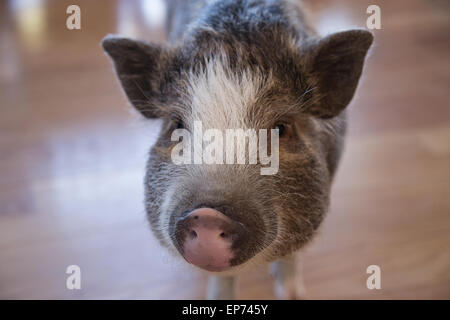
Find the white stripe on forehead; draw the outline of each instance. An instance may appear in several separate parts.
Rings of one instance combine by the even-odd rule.
[[[264,76],[260,73],[246,69],[239,72],[231,70],[226,56],[223,54],[218,57],[214,58],[208,60],[205,67],[197,74],[190,72],[188,78],[188,93],[191,99],[191,112],[185,120],[190,126],[195,121],[202,121],[203,127],[208,128],[226,129],[229,128],[247,128],[256,123],[249,123],[257,120],[257,116],[252,114],[249,120],[249,114],[263,88],[264,88],[270,75]]]

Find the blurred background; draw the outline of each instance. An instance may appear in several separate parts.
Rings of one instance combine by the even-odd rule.
[[[67,1],[63,0],[0,0],[0,299],[160,299],[203,298],[206,280],[201,273],[174,259],[161,248],[149,230],[144,214],[142,185],[146,155],[158,132],[158,120],[142,120],[131,111],[99,43],[107,33],[117,33],[149,41],[164,42],[164,2],[160,0]],[[390,1],[360,0],[308,0],[314,22],[322,34],[355,27],[366,28],[367,6],[375,3],[381,7],[381,29],[374,31],[375,38],[357,94],[350,106],[350,127],[345,154],[334,185],[330,211],[316,238],[306,249],[304,264],[305,283],[308,299],[383,299],[450,298],[450,5],[449,1],[403,0]],[[238,284],[240,299],[273,299],[272,279],[264,266],[243,275]],[[80,265],[82,290],[66,289],[66,267],[73,264]],[[73,3],[81,7],[81,30],[68,30],[66,8]],[[368,290],[366,268],[373,263],[381,268],[381,290]]]

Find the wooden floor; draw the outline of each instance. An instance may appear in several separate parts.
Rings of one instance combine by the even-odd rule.
[[[172,258],[161,249],[149,231],[144,215],[142,183],[146,154],[158,130],[158,121],[141,121],[130,111],[98,43],[106,33],[119,33],[148,40],[163,41],[161,10],[157,1],[76,1],[82,9],[82,31],[70,31],[65,28],[66,7],[75,1],[16,1],[0,1],[0,298],[117,299],[203,298],[205,279],[203,275]],[[351,105],[350,131],[345,155],[334,186],[330,212],[315,241],[306,249],[304,273],[308,299],[385,299],[450,298],[450,7],[447,1],[404,0],[388,1],[355,0],[351,1],[310,1],[314,19],[322,32],[365,26],[367,5],[377,3],[381,8],[383,29],[375,31],[375,43],[356,97]],[[242,275],[239,281],[239,298],[273,299],[272,280],[264,266],[254,272]],[[80,265],[82,272],[82,290],[66,290],[66,267],[72,264]],[[368,290],[366,268],[373,264],[380,265],[382,274],[381,290]]]

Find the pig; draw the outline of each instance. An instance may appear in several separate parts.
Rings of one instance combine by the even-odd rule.
[[[330,189],[342,152],[346,128],[346,107],[354,95],[373,36],[366,30],[349,30],[320,37],[310,22],[300,1],[278,0],[191,0],[167,0],[167,28],[169,40],[167,44],[157,44],[111,35],[105,36],[102,46],[111,59],[122,87],[131,104],[146,118],[161,119],[159,138],[151,148],[145,174],[145,207],[151,229],[163,247],[192,265],[206,272],[210,277],[207,293],[208,299],[232,299],[235,294],[235,276],[258,264],[271,263],[275,281],[275,294],[280,298],[300,298],[303,292],[298,253],[313,238],[329,207]],[[261,164],[175,164],[172,160],[172,151],[177,142],[171,138],[175,130],[192,131],[195,121],[200,121],[205,129],[212,128],[222,131],[232,128],[277,130],[279,167],[276,174],[261,175]]]

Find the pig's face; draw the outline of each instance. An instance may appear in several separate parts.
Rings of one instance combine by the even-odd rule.
[[[363,31],[349,31],[312,42],[303,50],[282,41],[278,46],[283,49],[275,53],[260,40],[252,50],[237,43],[232,46],[224,46],[210,41],[206,51],[200,44],[168,49],[121,38],[106,38],[103,43],[105,49],[115,62],[116,70],[129,99],[144,116],[162,118],[162,128],[158,140],[151,150],[145,180],[147,213],[153,231],[162,244],[191,263],[205,270],[219,272],[236,270],[245,265],[279,258],[301,248],[312,236],[322,220],[328,205],[330,186],[340,153],[345,126],[342,111],[352,98],[360,75],[365,55],[372,41],[371,35]],[[278,167],[275,174],[261,175],[261,164],[174,164],[172,151],[179,142],[171,139],[174,130],[181,128],[192,134],[196,123],[201,122],[203,130],[212,129],[223,133],[228,129],[278,129],[279,138]]]

